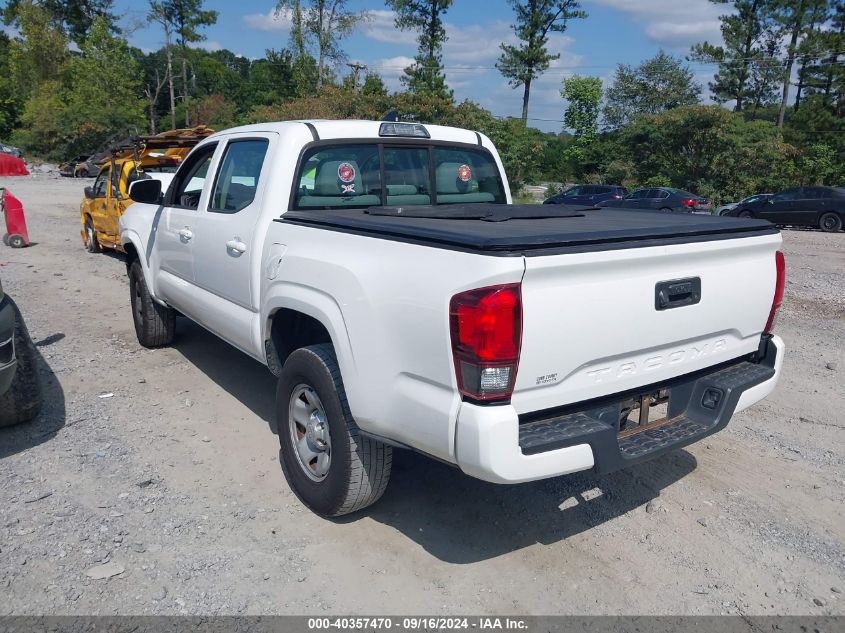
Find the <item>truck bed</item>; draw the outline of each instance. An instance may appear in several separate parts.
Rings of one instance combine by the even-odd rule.
[[[731,217],[624,210],[620,209],[571,207],[564,205],[515,205],[474,204],[410,207],[376,207],[367,209],[288,211],[276,221],[444,248],[504,256],[543,255],[558,252],[581,252],[727,239],[777,233],[776,227],[766,221]]]

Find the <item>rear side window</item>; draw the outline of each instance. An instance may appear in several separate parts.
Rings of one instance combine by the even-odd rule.
[[[223,213],[236,213],[250,205],[256,196],[259,179],[269,143],[267,139],[232,140],[227,146],[216,179],[208,211]]]
[[[502,181],[492,156],[487,151],[451,146],[409,146],[394,144],[362,143],[331,146],[321,145],[305,154],[299,169],[293,203],[293,209],[323,209],[362,208],[381,205],[400,206],[482,202],[505,203],[506,199]]]

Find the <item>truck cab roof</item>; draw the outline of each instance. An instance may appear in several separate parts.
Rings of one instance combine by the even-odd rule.
[[[293,129],[307,127],[315,141],[326,140],[369,138],[386,138],[379,134],[383,124],[392,122],[360,120],[313,120],[284,121],[255,124],[231,128],[209,137],[209,141],[226,135],[250,133],[271,132],[283,134]],[[423,126],[430,137],[416,139],[422,141],[429,140],[492,146],[489,140],[484,143],[486,137],[480,133],[464,129],[438,125],[418,124]]]

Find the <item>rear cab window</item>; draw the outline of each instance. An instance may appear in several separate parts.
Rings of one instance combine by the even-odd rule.
[[[504,204],[506,200],[502,179],[492,155],[484,149],[446,144],[406,144],[361,141],[352,143],[320,143],[305,152],[299,166],[291,208],[299,210],[318,209],[364,208],[372,206],[407,206],[478,203],[482,202]]]

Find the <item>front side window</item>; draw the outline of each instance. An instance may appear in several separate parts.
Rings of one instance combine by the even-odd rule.
[[[106,169],[101,171],[96,180],[93,186],[93,193],[94,197],[106,197],[106,189],[110,172],[110,169]]]
[[[209,211],[224,213],[236,213],[250,205],[255,198],[262,168],[269,143],[265,138],[245,140],[231,141],[227,146],[216,179],[209,206]]]
[[[501,178],[492,156],[487,152],[470,148],[447,146],[407,146],[395,144],[363,143],[331,146],[321,145],[305,154],[299,169],[293,203],[294,209],[324,209],[363,208],[382,205],[403,206],[483,202],[506,203],[506,198]]]
[[[190,155],[175,176],[172,194],[170,198],[170,205],[190,209],[197,209],[211,162],[216,148],[216,144],[202,146]]]

